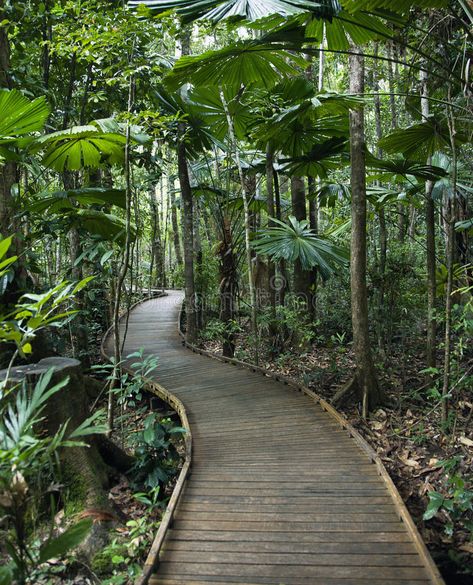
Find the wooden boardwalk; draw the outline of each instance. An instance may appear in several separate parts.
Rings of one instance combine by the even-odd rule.
[[[147,354],[159,355],[159,367],[155,374],[157,381],[182,401],[185,406],[192,430],[193,444],[192,471],[179,502],[171,529],[167,533],[157,572],[149,581],[154,585],[397,585],[443,583],[413,532],[400,520],[399,509],[376,467],[345,430],[315,402],[280,382],[243,368],[229,365],[194,353],[184,347],[176,329],[182,293],[170,290],[167,297],[148,301],[134,308],[130,315],[125,354],[143,347]]]

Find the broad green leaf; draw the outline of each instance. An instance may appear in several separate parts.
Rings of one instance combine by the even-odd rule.
[[[394,3],[393,0],[343,0],[343,4],[346,9],[352,11],[358,11],[362,10],[373,11],[381,9],[384,9],[396,12],[402,14],[409,11],[411,8],[416,7],[427,9],[434,8],[443,8],[448,6],[448,0],[396,0]]]
[[[41,213],[47,210],[51,213],[57,213],[66,210],[71,210],[78,204],[85,206],[96,205],[114,205],[122,208],[126,208],[126,200],[125,191],[121,189],[111,189],[99,187],[89,187],[72,190],[63,191],[45,192],[39,194],[40,199],[25,206],[26,210],[36,213]]]
[[[12,241],[12,236],[9,237],[1,240],[0,241],[0,259],[1,259],[5,256],[9,249],[11,245]]]
[[[444,502],[444,496],[437,492],[430,492],[428,495],[430,500],[426,510],[424,513],[423,518],[424,520],[428,520],[434,517],[442,506]]]
[[[201,0],[197,1],[187,0],[131,0],[128,4],[132,7],[146,6],[153,13],[160,13],[175,9],[186,23],[201,18],[215,22],[227,19],[258,21],[272,15],[279,15],[283,17],[287,17],[310,11],[320,17],[331,18],[341,9],[339,0],[320,0],[316,1],[302,0]]]
[[[172,71],[166,78],[166,82],[169,87],[175,89],[189,82],[202,87],[214,86],[219,87],[232,88],[235,94],[241,87],[249,85],[271,89],[283,76],[297,74],[297,67],[306,67],[306,62],[301,57],[284,50],[275,50],[273,46],[261,44],[252,40],[233,44],[225,48],[214,51],[210,51],[198,56],[190,56],[182,57],[175,65]]]
[[[93,523],[92,519],[88,518],[80,521],[66,530],[65,532],[56,538],[49,541],[40,548],[39,562],[40,564],[45,562],[52,558],[62,556],[80,544],[90,531]]]
[[[105,133],[92,124],[87,126],[78,126],[46,135],[37,140],[32,150],[36,152],[40,150],[44,151],[42,162],[46,166],[60,172],[67,170],[79,170],[85,167],[96,168],[104,164],[121,164],[124,159],[124,148],[126,141],[125,136],[115,133]]]
[[[99,236],[103,239],[109,241],[115,241],[122,243],[125,241],[126,223],[123,219],[115,215],[96,210],[88,209],[80,209],[75,212],[75,216],[78,226],[93,234]],[[136,227],[132,225],[131,229],[132,233],[132,238],[136,238]]]
[[[284,259],[291,262],[298,260],[306,271],[316,266],[324,279],[328,278],[333,272],[335,266],[347,266],[349,257],[347,251],[331,243],[328,239],[318,236],[310,229],[307,221],[299,221],[294,217],[290,215],[288,225],[274,218],[272,220],[277,226],[260,231],[257,239],[253,241],[252,245],[259,254],[266,255],[274,259]]]
[[[447,120],[430,117],[428,120],[403,129],[396,130],[379,141],[379,146],[388,153],[394,153],[399,152],[403,153],[406,158],[425,161],[430,156],[439,151],[449,150],[451,146],[450,134]],[[467,141],[467,137],[460,131],[455,136],[455,142],[458,146]]]
[[[2,89],[0,92],[0,110],[2,113],[0,121],[0,138],[13,138],[42,130],[49,114],[49,107],[44,97],[31,101],[27,98],[19,91],[15,89],[11,90]]]

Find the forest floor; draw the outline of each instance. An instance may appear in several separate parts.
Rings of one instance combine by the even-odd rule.
[[[472,399],[469,390],[458,391],[455,397],[457,408],[452,434],[445,435],[441,432],[440,407],[437,393],[431,389],[432,383],[426,380],[426,374],[422,374],[423,365],[421,348],[413,343],[390,348],[388,358],[378,372],[390,406],[379,408],[366,421],[362,419],[359,405],[352,402],[338,408],[381,457],[409,510],[420,532],[448,585],[473,585],[473,458]],[[354,365],[352,350],[344,340],[333,340],[330,347],[314,345],[302,351],[297,347],[289,347],[277,357],[271,357],[264,341],[259,362],[262,367],[292,378],[306,385],[329,402],[338,388],[353,375]],[[446,500],[470,509],[459,513],[456,507],[451,513],[444,508],[431,520],[424,520],[423,515],[429,503],[428,493],[434,491],[442,494]],[[249,336],[243,333],[238,336],[235,358],[251,362],[251,348],[245,345]],[[205,349],[221,354],[221,345],[216,342],[204,342]],[[473,362],[465,367],[472,368]]]

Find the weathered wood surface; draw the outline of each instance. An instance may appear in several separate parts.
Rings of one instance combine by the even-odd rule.
[[[443,583],[416,532],[405,519],[393,492],[367,454],[338,422],[311,399],[282,383],[240,367],[209,359],[184,348],[177,331],[177,322],[182,296],[180,292],[170,290],[167,297],[148,301],[134,308],[129,320],[125,354],[144,348],[145,353],[159,356],[159,367],[154,376],[157,382],[184,404],[192,431],[193,444],[192,469],[161,552],[159,567],[149,582],[154,585],[221,585],[233,583],[249,585],[397,585]]]

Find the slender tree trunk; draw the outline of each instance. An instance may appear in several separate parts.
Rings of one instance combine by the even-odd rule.
[[[44,6],[45,6],[42,23],[42,38],[43,44],[41,61],[42,59],[42,64],[43,82],[45,89],[49,89],[50,69],[51,61],[49,44],[52,40],[52,28],[50,14],[50,9],[49,0],[44,0]]]
[[[4,238],[14,234],[18,229],[17,223],[14,219],[15,203],[12,191],[18,177],[17,166],[15,162],[11,161],[7,161],[0,165],[0,236]],[[10,43],[8,35],[8,24],[0,26],[0,89],[11,89],[13,85],[10,70]],[[12,248],[9,253],[19,255],[21,252],[19,238],[15,238]],[[4,0],[0,0],[0,21],[6,21],[6,16],[4,10]],[[17,277],[19,271],[17,267]],[[22,285],[18,286],[21,290]],[[12,296],[16,295],[15,291]]]
[[[294,294],[304,303],[308,310],[311,306],[311,293],[310,289],[311,279],[311,271],[303,270],[300,261],[296,260],[294,264]],[[298,221],[307,220],[306,197],[304,181],[301,177],[291,177],[291,192],[292,210],[293,214]]]
[[[455,251],[455,233],[456,211],[457,187],[457,152],[455,140],[456,130],[454,117],[450,107],[448,112],[450,140],[452,155],[452,170],[451,174],[452,190],[452,195],[448,201],[447,230],[446,255],[447,274],[445,316],[444,364],[444,369],[442,393],[443,400],[441,416],[443,425],[447,423],[449,411],[449,400],[448,396],[450,388],[451,368],[451,347],[453,291],[454,277]],[[451,90],[449,86],[448,99],[449,103],[452,103]]]
[[[309,212],[309,221],[310,227],[317,235],[319,231],[319,209],[316,192],[317,190],[316,180],[312,177],[308,177]],[[317,316],[317,293],[318,271],[316,266],[310,271],[311,295],[311,306],[310,313],[313,320]]]
[[[275,225],[272,220],[275,216],[274,178],[273,152],[270,144],[268,143],[266,151],[266,176],[267,198],[268,229],[269,228]],[[276,282],[276,268],[274,262],[268,259],[268,269],[267,273],[268,281],[267,286],[271,316],[271,322],[269,330],[270,335],[273,339],[277,332],[276,313],[276,303],[277,299]]]
[[[219,247],[220,267],[220,318],[222,322],[226,324],[226,328],[223,341],[223,355],[226,357],[233,357],[235,349],[235,336],[232,327],[232,323],[235,317],[236,299],[238,283],[237,272],[237,261],[233,249],[233,239],[231,227],[231,223],[227,217],[223,217],[222,241]]]
[[[112,375],[112,382],[109,389],[108,400],[108,434],[110,435],[114,429],[114,389],[119,383],[121,373],[122,349],[126,338],[120,339],[120,307],[122,292],[122,288],[125,282],[130,263],[131,239],[131,227],[133,199],[132,194],[131,165],[131,133],[130,124],[127,122],[125,136],[126,134],[124,169],[126,204],[126,214],[125,247],[122,261],[116,281],[113,315],[114,351],[114,367]],[[131,113],[133,107],[135,91],[135,82],[133,77],[131,77],[129,86],[128,103],[128,113]]]
[[[196,274],[195,275],[196,280],[197,324],[198,329],[201,330],[204,325],[204,304],[205,300],[203,297],[204,293],[203,286],[203,254],[200,230],[200,208],[197,200],[194,205],[194,253]]]
[[[185,143],[187,129],[184,122],[180,122],[178,126],[178,147],[177,151],[178,165],[178,174],[181,192],[182,210],[182,221],[184,256],[184,270],[185,292],[186,314],[186,337],[188,342],[195,343],[198,336],[196,302],[195,275],[194,268],[194,209],[192,193],[189,174],[189,169],[186,144]],[[182,30],[181,39],[181,52],[183,56],[190,54],[190,30],[186,28]]]
[[[193,202],[192,193],[189,176],[186,145],[184,139],[186,129],[185,124],[181,122],[179,126],[178,161],[178,172],[181,192],[182,210],[182,220],[184,252],[184,272],[186,307],[186,338],[189,343],[194,343],[197,339],[197,316],[195,298],[194,259],[194,235]]]
[[[152,249],[150,275],[150,287],[153,285],[158,288],[165,286],[164,279],[165,270],[164,263],[164,252],[161,231],[161,226],[158,201],[156,195],[156,185],[153,184],[150,188],[150,200],[152,215]],[[155,278],[153,278],[153,266],[157,272]]]
[[[384,206],[381,203],[378,207],[379,229],[379,250],[380,248],[379,261],[378,312],[378,324],[377,328],[378,334],[378,345],[380,350],[384,353],[385,337],[385,333],[383,325],[386,317],[385,304],[385,286],[387,254],[387,246],[388,236]],[[379,158],[383,157],[382,149],[378,146],[382,136],[381,109],[381,105],[379,93],[378,61],[374,58],[373,69],[374,101],[376,136],[378,141],[377,154]],[[376,42],[374,53],[376,57],[378,54],[378,45]]]
[[[240,158],[240,155],[234,129],[233,121],[222,89],[220,89],[220,96],[225,111],[228,127],[230,141],[234,150],[239,176],[244,209],[245,243],[250,298],[251,310],[251,325],[254,338],[255,348],[255,359],[257,366],[259,361],[259,347],[258,336],[257,313],[257,299],[253,273],[252,253],[251,244],[251,220],[249,206],[249,201],[243,169]]]
[[[363,400],[363,412],[366,417],[369,408],[373,408],[383,400],[383,395],[378,382],[372,355],[369,333],[369,324],[366,275],[367,269],[367,214],[365,148],[364,108],[360,107],[350,111],[350,137],[352,206],[351,261],[350,266],[353,338],[356,364],[356,379],[358,390]],[[356,95],[364,95],[364,61],[362,56],[353,54],[349,57],[350,71],[350,93]],[[358,48],[353,49],[358,53]]]
[[[434,368],[436,365],[436,332],[437,328],[435,316],[436,282],[436,252],[435,229],[435,206],[432,194],[434,185],[434,181],[426,181],[425,188],[426,241],[427,292],[427,328],[426,351],[426,362],[428,367]],[[429,117],[428,82],[427,71],[421,70],[420,74],[421,84],[421,99],[422,115],[425,120]],[[429,157],[427,161],[427,165],[431,165],[433,160]]]
[[[177,214],[176,197],[175,199],[174,185],[171,181],[168,175],[168,183],[169,195],[171,211],[171,221],[173,241],[174,249],[176,260],[177,265],[182,267],[183,261],[180,239],[180,233]]]

